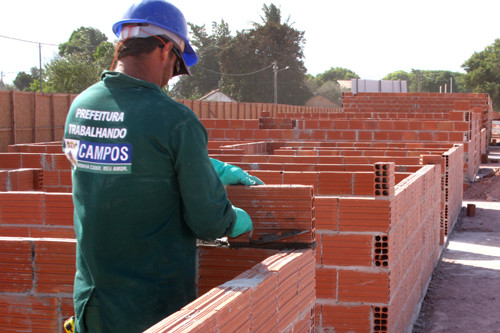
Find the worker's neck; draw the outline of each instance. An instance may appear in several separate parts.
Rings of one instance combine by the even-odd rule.
[[[162,71],[156,66],[151,62],[141,58],[137,57],[128,56],[118,60],[115,71],[125,74],[129,76],[149,82],[155,83],[161,87],[163,83]]]

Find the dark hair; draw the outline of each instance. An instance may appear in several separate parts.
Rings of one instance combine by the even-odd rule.
[[[119,44],[118,44],[116,52],[116,59],[120,59],[127,56],[139,56],[143,54],[148,54],[152,52],[155,48],[164,46],[158,38],[160,38],[166,42],[167,44],[168,40],[159,36],[153,36],[145,38],[130,38]]]

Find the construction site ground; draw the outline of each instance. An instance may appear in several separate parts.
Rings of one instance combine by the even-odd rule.
[[[440,259],[436,266],[418,317],[413,328],[413,333],[464,332],[500,332],[500,146],[489,146],[488,163],[481,164],[477,179],[464,192],[462,209],[454,228],[448,238]],[[467,210],[467,205],[475,205],[475,213],[472,208]]]

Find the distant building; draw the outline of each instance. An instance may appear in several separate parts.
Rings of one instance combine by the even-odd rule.
[[[319,94],[316,94],[315,96],[306,101],[305,106],[318,107],[336,108],[340,108],[342,107],[327,97],[323,95]]]
[[[199,100],[208,101],[227,102],[236,102],[236,101],[223,93],[218,89],[215,89],[199,99]]]
[[[407,84],[406,80],[373,80],[355,79],[351,79],[351,92],[354,94],[365,92],[393,93],[407,93]]]

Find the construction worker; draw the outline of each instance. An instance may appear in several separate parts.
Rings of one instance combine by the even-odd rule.
[[[177,8],[168,2],[157,0],[144,0],[131,7],[112,28],[121,41],[116,48],[114,70],[104,72],[100,81],[80,94],[72,104],[66,120],[63,149],[73,166],[72,171],[75,233],[77,240],[76,265],[77,269],[74,287],[75,331],[79,333],[114,332],[141,332],[195,299],[195,259],[197,238],[210,241],[225,236],[237,236],[253,229],[251,219],[245,211],[233,206],[228,199],[224,185],[233,184],[255,185],[263,182],[238,168],[209,158],[207,151],[207,132],[192,110],[168,97],[162,90],[172,76],[190,74],[189,67],[197,62],[197,56],[189,42],[185,18]],[[72,321],[66,326],[72,329]]]

